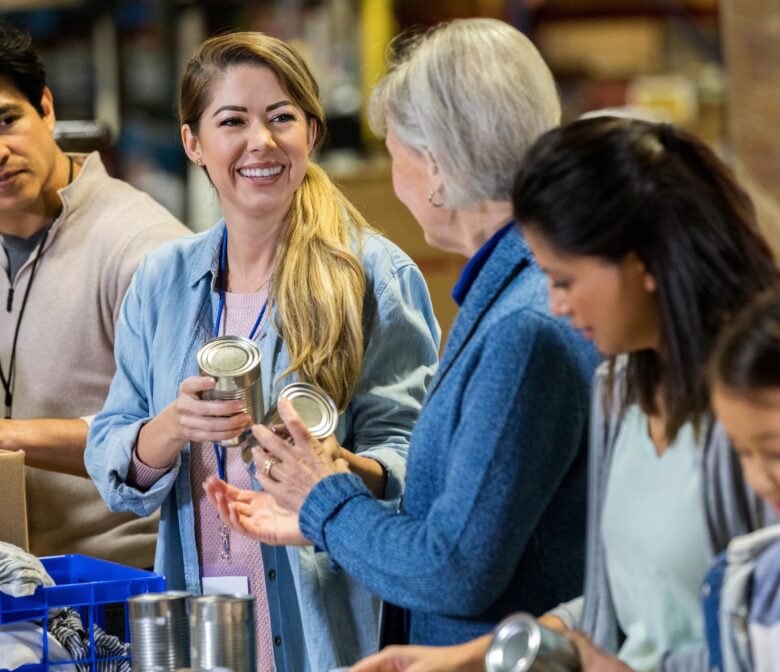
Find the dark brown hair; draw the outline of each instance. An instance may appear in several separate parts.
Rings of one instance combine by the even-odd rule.
[[[0,77],[5,77],[22,93],[42,117],[43,111],[41,103],[46,82],[45,70],[32,44],[32,38],[27,32],[8,22],[0,22]]]
[[[709,371],[711,385],[718,384],[737,394],[748,395],[752,392],[780,386],[780,292],[775,290],[762,295],[743,311],[737,317],[723,332],[718,340],[711,359]]]
[[[625,403],[638,402],[646,414],[658,413],[657,395],[659,391],[667,418],[666,433],[670,441],[687,421],[697,422],[710,410],[706,368],[716,338],[724,324],[761,291],[777,284],[778,275],[769,246],[759,231],[752,203],[728,169],[707,146],[693,136],[671,126],[624,118],[596,117],[553,130],[541,137],[524,159],[514,190],[514,207],[521,226],[534,230],[556,249],[566,254],[594,256],[616,263],[632,251],[641,259],[657,286],[661,323],[661,349],[629,353]]]

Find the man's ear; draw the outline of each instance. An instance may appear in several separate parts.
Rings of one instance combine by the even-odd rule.
[[[56,123],[56,118],[54,108],[52,93],[48,86],[44,88],[40,103],[40,105],[42,112],[42,118],[53,134]]]
[[[198,137],[192,130],[189,124],[183,124],[181,127],[181,137],[184,150],[190,160],[199,165],[202,165],[202,149]]]

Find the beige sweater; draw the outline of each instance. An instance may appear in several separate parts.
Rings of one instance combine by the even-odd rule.
[[[53,224],[41,256],[22,321],[17,348],[13,408],[13,418],[76,418],[94,415],[102,406],[114,373],[114,325],[124,293],[139,262],[148,251],[166,241],[189,233],[170,213],[152,199],[126,183],[108,176],[97,152],[86,156],[72,157],[83,166],[74,182],[60,191],[64,209]],[[130,514],[111,514],[90,480],[27,467],[27,493],[31,551],[37,555],[79,553],[143,567],[153,566],[157,519],[140,519]],[[0,271],[0,358],[6,371],[10,360],[12,340],[35,252],[19,271],[14,286],[15,294],[11,314],[5,310],[10,283],[5,269]],[[8,261],[0,254],[0,268]]]

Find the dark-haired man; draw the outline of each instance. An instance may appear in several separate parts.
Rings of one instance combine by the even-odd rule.
[[[37,555],[80,553],[142,566],[152,566],[157,521],[110,513],[86,473],[83,460],[89,417],[101,408],[114,372],[113,347],[115,318],[134,271],[144,254],[160,243],[188,232],[168,211],[131,186],[108,176],[98,154],[74,155],[64,153],[54,141],[55,114],[52,94],[46,85],[44,71],[28,34],[7,23],[0,26],[0,282],[0,448],[26,451],[28,511],[31,551]]]

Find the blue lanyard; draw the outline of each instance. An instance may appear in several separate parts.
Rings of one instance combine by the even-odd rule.
[[[220,273],[221,277],[220,290],[220,296],[216,321],[214,331],[214,337],[218,336],[225,303],[225,281],[227,258],[228,231],[225,226],[222,240],[221,253]],[[221,480],[226,481],[226,448],[215,443],[213,444],[217,463],[218,475]],[[267,308],[268,300],[266,299],[248,337],[253,341]]]
[[[221,257],[220,272],[221,276],[219,305],[213,336],[217,337],[218,335],[225,303],[225,275],[226,271],[228,232],[225,226],[221,250]],[[249,335],[249,340],[254,340],[258,328],[266,311],[268,303],[266,298],[255,323]]]

